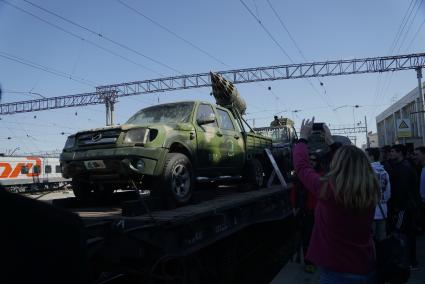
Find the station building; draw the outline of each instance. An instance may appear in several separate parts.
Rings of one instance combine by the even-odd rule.
[[[420,100],[418,86],[382,112],[376,117],[378,140],[379,148],[385,145],[404,144],[414,147],[418,147],[423,145],[422,138],[423,136],[424,112],[418,112],[423,108],[420,108]],[[422,92],[424,92],[425,83],[422,83]]]

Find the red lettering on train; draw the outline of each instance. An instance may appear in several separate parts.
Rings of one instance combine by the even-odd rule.
[[[27,172],[29,173],[26,175],[30,177],[39,176],[41,172],[41,168],[42,164],[41,159],[37,157],[27,157],[28,160],[34,160],[35,162],[35,167],[33,168],[37,167],[38,169],[39,170],[37,172],[34,172],[34,169],[32,173]],[[33,165],[31,162],[31,166]]]
[[[27,157],[27,160],[31,160],[35,162],[35,166],[33,162],[21,162],[17,164],[14,168],[11,164],[12,163],[4,162],[0,162],[0,171],[2,167],[3,168],[4,168],[0,175],[0,178],[16,178],[22,173],[22,169],[25,167],[26,168],[25,175],[28,177],[33,177],[38,176],[41,174],[41,170],[42,162],[40,158],[36,157]],[[33,171],[31,173],[30,171],[32,167]],[[37,171],[34,169],[38,169]]]
[[[4,162],[0,163],[0,168],[3,167],[4,169],[0,176],[0,178],[5,178],[9,177],[9,176],[12,171],[12,167],[9,163],[5,163]]]
[[[27,166],[32,166],[32,164],[20,163],[18,163],[11,174],[10,173],[9,178],[14,178],[18,177],[18,176],[21,172],[23,167],[26,167],[29,172],[29,167]]]

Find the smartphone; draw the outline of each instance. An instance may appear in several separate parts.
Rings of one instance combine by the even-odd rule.
[[[322,131],[324,130],[323,125],[325,123],[313,123],[313,125],[312,130],[315,131]]]

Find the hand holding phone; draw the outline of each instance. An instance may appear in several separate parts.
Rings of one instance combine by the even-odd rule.
[[[313,123],[313,125],[312,130],[315,131],[324,131],[323,124],[325,123]]]

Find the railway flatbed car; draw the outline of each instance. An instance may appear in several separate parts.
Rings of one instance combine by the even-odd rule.
[[[96,203],[91,204],[83,203],[74,198],[52,200],[54,205],[77,213],[82,219],[85,225],[91,266],[97,276],[96,283],[137,283],[153,281],[157,283],[240,283],[232,277],[242,277],[235,274],[235,269],[248,266],[240,263],[241,259],[254,260],[253,253],[264,252],[265,247],[270,246],[270,250],[275,252],[277,246],[288,244],[291,234],[292,209],[289,201],[288,190],[279,185],[254,191],[240,192],[239,189],[223,188],[213,191],[204,190],[204,194],[209,196],[200,198],[192,204],[171,210],[154,211],[149,197],[135,194],[134,191],[122,192],[116,196],[114,203],[100,205]],[[242,274],[249,278],[245,283],[254,283],[249,270]],[[180,279],[188,277],[184,282],[169,280]],[[263,275],[261,270],[256,277]],[[214,273],[214,278],[208,273]],[[124,197],[120,200],[120,194]],[[257,260],[255,266],[259,265]]]

